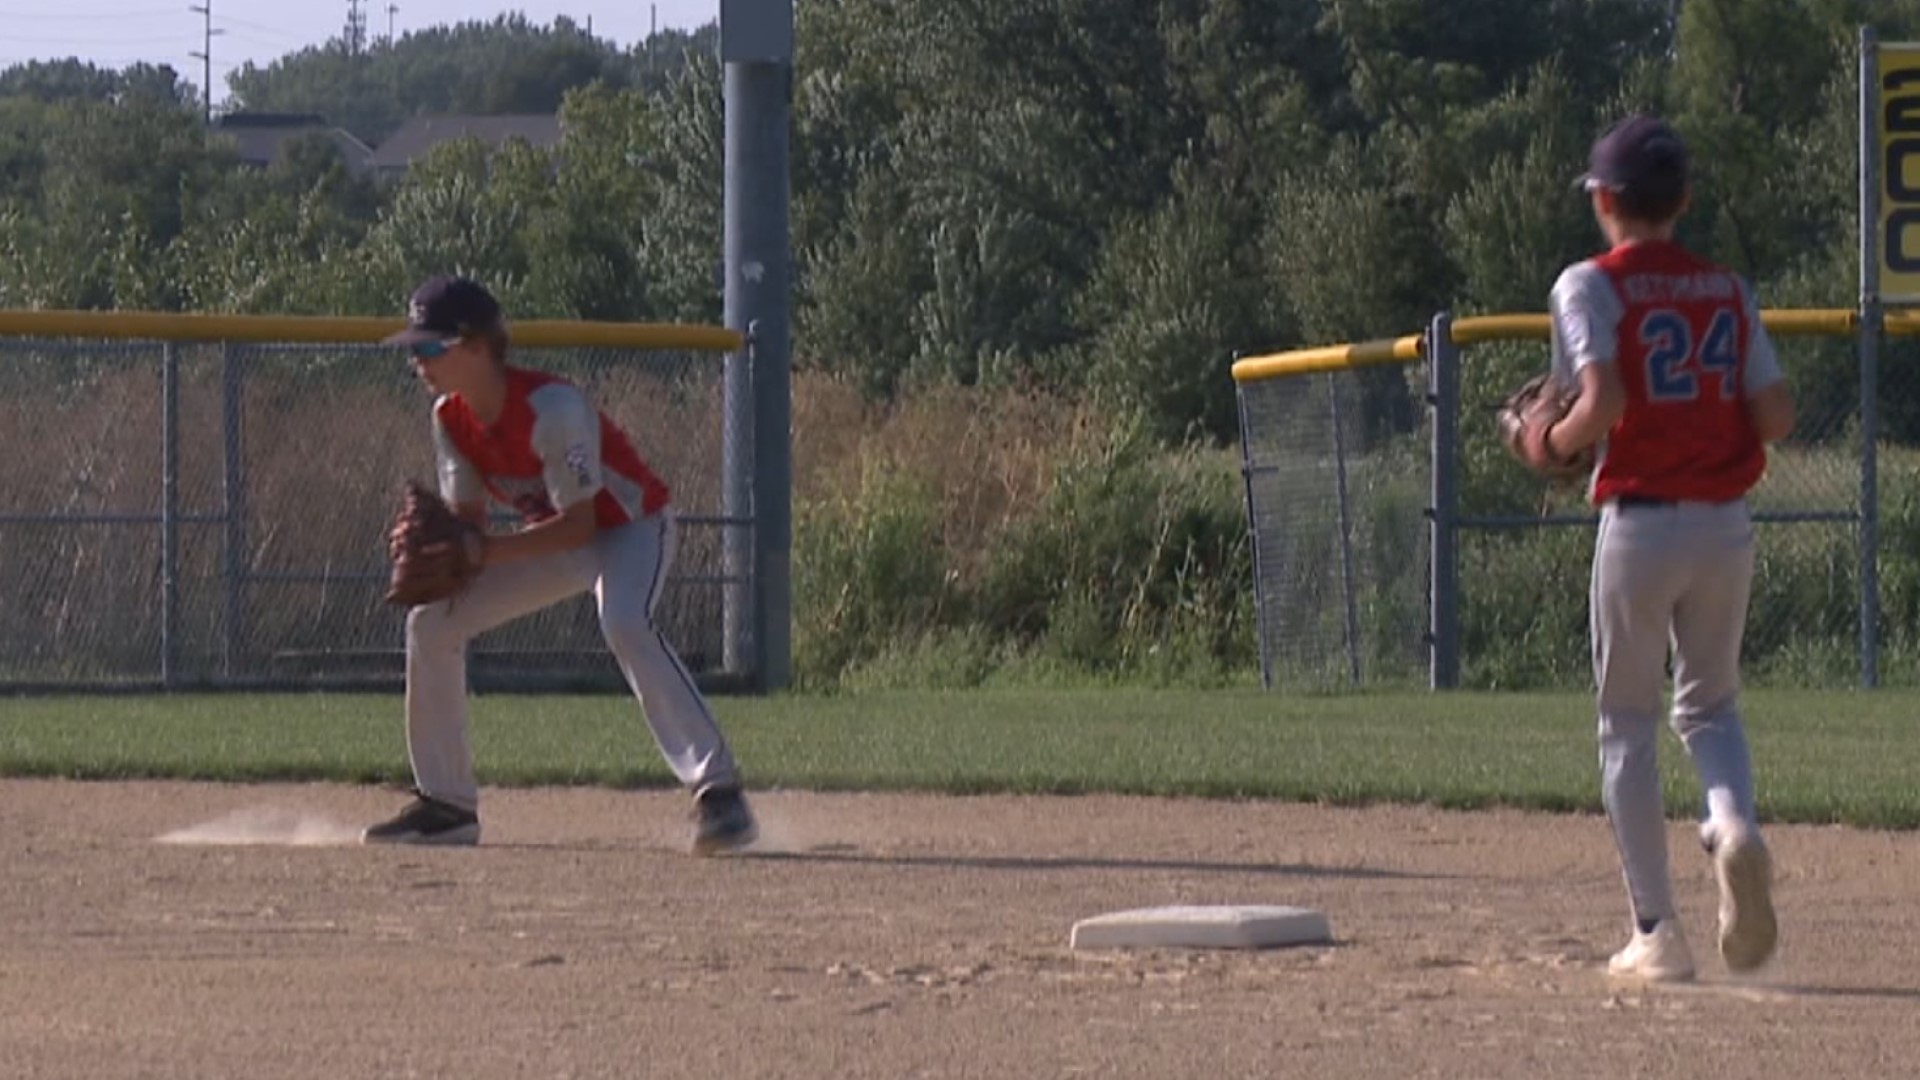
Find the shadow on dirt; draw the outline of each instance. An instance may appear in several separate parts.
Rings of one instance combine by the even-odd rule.
[[[798,852],[750,851],[732,857],[759,860],[859,864],[950,869],[1029,871],[1086,870],[1155,871],[1360,879],[1447,880],[1458,876],[1357,867],[1336,867],[1275,863],[1087,857],[1048,857],[869,854],[850,847],[837,847]]]

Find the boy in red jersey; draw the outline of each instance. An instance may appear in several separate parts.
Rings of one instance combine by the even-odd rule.
[[[1745,495],[1765,470],[1765,445],[1790,433],[1795,409],[1748,283],[1676,245],[1673,228],[1689,203],[1688,154],[1678,134],[1659,118],[1641,115],[1620,122],[1595,143],[1582,184],[1611,249],[1564,270],[1550,294],[1555,379],[1581,392],[1577,404],[1559,422],[1530,431],[1526,451],[1536,464],[1566,459],[1589,445],[1601,447],[1590,495],[1601,514],[1592,574],[1591,615],[1603,797],[1622,863],[1634,921],[1633,938],[1609,963],[1610,973],[1658,981],[1691,979],[1694,963],[1675,916],[1656,749],[1669,646],[1673,665],[1672,723],[1697,770],[1708,808],[1699,836],[1713,859],[1719,888],[1719,949],[1729,970],[1753,970],[1771,957],[1778,933],[1771,901],[1771,864],[1757,823],[1749,749],[1737,705],[1740,651],[1754,565],[1753,532]]]
[[[411,297],[408,328],[386,340],[408,346],[416,373],[439,396],[431,414],[440,493],[468,520],[484,528],[487,497],[518,510],[525,526],[514,533],[489,535],[479,546],[482,570],[457,600],[414,607],[406,620],[407,738],[418,798],[395,817],[364,830],[366,843],[473,844],[479,842],[478,791],[467,735],[465,648],[471,639],[486,630],[592,589],[606,640],[643,711],[658,747],[680,781],[695,791],[695,853],[710,854],[743,848],[758,834],[729,749],[694,681],[651,618],[674,551],[675,526],[669,488],[643,461],[621,429],[591,405],[580,389],[560,377],[507,365],[508,331],[499,304],[484,287],[466,278],[438,276],[421,285]]]

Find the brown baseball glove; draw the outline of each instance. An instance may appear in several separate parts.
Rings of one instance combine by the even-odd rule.
[[[391,569],[390,586],[384,598],[388,603],[407,607],[429,604],[459,595],[478,574],[484,553],[484,534],[459,516],[438,494],[415,481],[407,482],[402,506],[387,537]]]
[[[1571,483],[1585,480],[1591,473],[1596,461],[1595,449],[1590,446],[1569,458],[1558,458],[1547,448],[1546,435],[1548,429],[1570,411],[1578,396],[1577,391],[1568,391],[1545,373],[1529,379],[1507,397],[1498,409],[1497,418],[1503,441],[1516,459],[1552,482]]]

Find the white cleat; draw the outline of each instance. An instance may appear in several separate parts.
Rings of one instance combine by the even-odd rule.
[[[1724,831],[1714,838],[1711,847],[1720,896],[1719,915],[1719,950],[1729,970],[1746,973],[1760,967],[1772,956],[1777,942],[1777,922],[1771,899],[1771,856],[1758,834],[1750,829],[1736,828]]]
[[[1681,982],[1693,980],[1695,973],[1694,961],[1676,920],[1670,918],[1659,922],[1651,933],[1636,931],[1627,946],[1613,956],[1608,965],[1609,975],[1624,978],[1635,978],[1649,982]]]

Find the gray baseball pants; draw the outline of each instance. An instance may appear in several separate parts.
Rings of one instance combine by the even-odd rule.
[[[1674,914],[1664,809],[1655,753],[1670,650],[1673,680],[1671,721],[1698,774],[1706,798],[1709,830],[1720,823],[1756,825],[1749,747],[1737,705],[1740,653],[1754,567],[1753,526],[1745,501],[1716,504],[1684,502],[1650,506],[1607,504],[1602,510],[1593,566],[1591,620],[1604,803],[1613,831],[1636,920],[1662,920]]]
[[[478,634],[591,589],[595,594],[603,634],[642,710],[660,752],[683,785],[694,787],[735,782],[735,766],[729,747],[686,668],[653,621],[653,611],[675,551],[676,527],[671,510],[597,534],[593,541],[569,552],[486,568],[458,598],[412,609],[406,625],[406,711],[408,750],[418,788],[429,797],[469,809],[477,809],[478,791],[468,736],[466,645]]]

